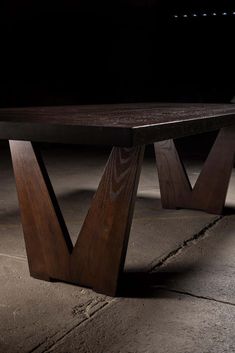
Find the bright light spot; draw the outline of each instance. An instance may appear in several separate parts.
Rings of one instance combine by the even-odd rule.
[[[186,14],[184,14],[183,17],[186,18],[189,16]]]
[[[197,14],[193,14],[193,17],[197,17]]]
[[[174,15],[174,18],[178,18],[178,15]]]
[[[205,17],[207,16],[207,13],[203,13],[202,16]]]
[[[216,16],[217,14],[215,12],[211,15]]]
[[[225,12],[223,12],[222,15],[225,16],[228,14]]]

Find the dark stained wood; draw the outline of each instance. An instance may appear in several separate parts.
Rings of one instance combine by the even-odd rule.
[[[22,223],[24,234],[29,265],[30,272],[33,277],[50,280],[54,278],[67,281],[69,278],[69,261],[72,245],[65,226],[48,177],[41,161],[30,142],[10,141],[10,146],[15,177],[20,207]]]
[[[223,210],[232,169],[234,164],[235,148],[235,127],[230,127],[221,129],[217,138],[212,148],[195,185],[193,191],[193,197],[192,202],[194,207],[204,210],[210,213],[221,214]]]
[[[34,277],[46,280],[61,280],[91,287],[100,292],[110,295],[115,295],[117,287],[119,273],[123,268],[133,214],[133,210],[144,151],[144,146],[129,148],[113,148],[103,176],[84,223],[74,249],[70,238],[44,165],[37,150],[30,142],[10,141],[10,145],[15,176],[27,253],[30,270],[30,274]]]
[[[81,284],[93,287],[97,291],[111,295],[115,295],[117,287],[118,277],[121,269],[123,268],[129,235],[133,214],[133,210],[142,162],[143,157],[144,147],[139,147],[131,148],[113,148],[112,152],[96,194],[84,223],[72,255],[72,269],[74,278],[79,278]]]
[[[235,106],[232,104],[180,104],[158,103],[144,103],[142,104],[122,104],[112,105],[44,107],[22,108],[0,109],[0,139],[24,140],[50,142],[89,144],[109,144],[117,146],[124,146],[128,147],[150,143],[163,140],[195,134],[218,129],[235,123]]]
[[[188,208],[202,210],[215,214],[222,214],[230,178],[234,162],[235,148],[235,127],[230,127],[221,129],[205,163],[196,183],[193,189],[192,189],[183,165],[179,157],[178,153],[172,140],[155,143],[155,151],[161,192],[162,204],[164,208]]]
[[[188,204],[191,197],[192,188],[183,164],[181,161],[175,145],[174,140],[166,140],[154,144],[157,166],[159,179],[159,183],[161,192],[161,200],[163,208],[168,208],[173,209],[179,207],[179,204]]]
[[[234,158],[235,138],[235,107],[231,105],[187,104],[164,104],[146,103],[146,104],[58,107],[44,107],[0,110],[0,139],[9,139],[18,194],[30,271],[32,276],[47,280],[56,279],[88,286],[100,292],[111,295],[116,293],[119,274],[123,267],[132,219],[133,211],[145,144],[154,140],[163,206],[167,208],[180,207],[201,209],[213,213],[221,213],[225,199]],[[74,248],[70,238],[45,167],[34,141],[100,144],[110,144],[114,146],[103,176]],[[175,146],[172,138],[218,129],[221,129],[193,191]],[[18,138],[22,140],[28,139],[34,142],[14,141]]]

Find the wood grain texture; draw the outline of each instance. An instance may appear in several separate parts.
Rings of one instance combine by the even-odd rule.
[[[225,202],[229,182],[234,162],[235,150],[235,126],[221,129],[198,178],[193,189],[192,189],[186,173],[175,146],[173,140],[155,143],[155,151],[158,171],[162,202],[163,208],[188,208],[201,210],[215,214],[222,214]]]
[[[192,202],[194,207],[197,208],[202,209],[210,213],[221,214],[223,210],[227,193],[230,177],[234,163],[235,149],[235,127],[230,127],[221,129],[205,163],[203,168],[194,187]]]
[[[232,104],[188,104],[152,103],[144,103],[142,104],[130,104],[75,106],[45,107],[18,108],[0,109],[0,139],[24,140],[46,142],[70,143],[85,144],[109,144],[115,146],[124,146],[128,147],[146,144],[162,140],[182,137],[214,130],[234,124],[235,118],[235,106]]]
[[[157,166],[159,179],[159,183],[161,192],[161,200],[163,208],[168,208],[173,209],[179,207],[179,203],[182,204],[188,204],[191,197],[192,188],[183,164],[180,158],[175,145],[174,140],[166,140],[154,144]]]
[[[57,203],[49,179],[37,153],[30,142],[10,141],[10,146],[16,184],[20,207],[22,223],[24,234],[30,272],[33,277],[49,280],[55,278],[67,281],[69,278],[69,259],[72,248],[72,244]]]
[[[29,266],[30,274],[34,277],[46,280],[61,280],[91,287],[100,292],[110,295],[115,295],[117,287],[119,273],[123,267],[132,219],[135,200],[144,150],[143,146],[132,148],[113,148],[103,176],[82,228],[74,249],[61,213],[51,184],[39,152],[30,142],[10,141],[10,146],[18,195]]]
[[[124,263],[129,235],[133,214],[133,210],[142,162],[143,157],[144,147],[128,148],[113,148],[112,152],[107,165],[103,176],[84,223],[72,255],[72,267],[74,278],[79,278],[81,284],[93,287],[97,291],[111,295],[115,295],[117,288],[118,278],[120,271],[123,267]]]

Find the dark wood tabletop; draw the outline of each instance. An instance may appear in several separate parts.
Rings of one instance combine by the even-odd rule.
[[[235,124],[235,105],[231,104],[195,104],[187,103],[183,104],[179,103],[175,104],[167,103],[137,103],[139,104],[91,105],[44,107],[12,108],[0,109],[0,139],[26,140],[44,142],[51,142],[85,144],[107,144],[119,146],[130,146],[150,143],[161,140],[186,136],[214,130],[230,125]]]

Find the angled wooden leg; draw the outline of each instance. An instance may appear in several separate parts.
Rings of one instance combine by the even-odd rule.
[[[192,203],[195,208],[204,210],[210,213],[221,214],[223,210],[231,174],[234,162],[235,150],[235,127],[229,127],[221,129],[211,150],[195,185],[193,190]]]
[[[24,235],[31,276],[46,280],[54,279],[61,280],[91,287],[100,292],[111,295],[115,295],[119,273],[123,266],[125,258],[134,205],[144,151],[144,147],[124,148],[113,148],[102,179],[84,223],[77,242],[74,249],[70,238],[45,167],[36,148],[30,142],[10,141],[10,145],[22,220]]]
[[[164,141],[161,141],[154,144],[157,165],[161,195],[161,199],[163,208],[167,208],[172,209],[188,204],[191,197],[192,188],[183,164],[182,163],[175,146],[174,140],[168,140]]]
[[[120,148],[114,147],[111,154],[103,176],[84,223],[76,244],[72,255],[71,270],[74,280],[78,280],[82,284],[93,288],[97,291],[111,295],[115,295],[117,287],[118,277],[124,263],[129,235],[133,214],[133,210],[142,162],[143,156],[144,146],[129,148]]]
[[[37,152],[30,142],[18,141],[10,141],[10,146],[16,183],[21,214],[22,223],[24,234],[28,259],[30,272],[33,277],[48,280],[53,279],[69,280],[69,255],[72,250],[72,244],[68,235],[67,230],[62,217],[45,168]]]
[[[179,207],[203,210],[210,213],[217,214],[221,214],[223,210],[230,178],[234,162],[235,148],[235,127],[229,127],[221,129],[204,165],[193,190],[190,191],[189,182],[177,152],[173,140],[166,141],[166,145],[162,143],[155,143],[155,148],[161,193],[163,200],[163,207],[168,208]],[[168,150],[165,146],[170,146]]]

